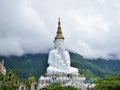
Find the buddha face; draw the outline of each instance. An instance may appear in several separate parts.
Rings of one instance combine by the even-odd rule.
[[[64,39],[59,39],[55,40],[55,44],[54,42],[56,48],[61,50],[65,50],[64,43]]]

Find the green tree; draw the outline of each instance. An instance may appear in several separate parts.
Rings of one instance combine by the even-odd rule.
[[[96,87],[92,90],[120,90],[120,74],[118,74],[108,77],[105,78],[100,80],[97,82],[96,83]]]
[[[19,86],[19,79],[16,75],[15,71],[13,70],[9,70],[6,76],[7,85],[10,86],[12,86],[13,89],[17,89]]]
[[[27,78],[29,79],[25,81],[26,84],[25,85],[27,86],[28,90],[30,90],[31,84],[34,82],[36,82],[36,80],[35,76],[31,76]]]
[[[3,86],[5,82],[4,77],[5,79],[5,74],[4,76],[1,72],[0,74],[0,87],[4,87]]]
[[[16,75],[15,71],[13,70],[8,70],[8,73],[6,75],[0,74],[0,90],[14,90],[18,88],[19,86],[19,79]]]
[[[32,82],[31,83],[36,81],[36,78],[34,76],[30,76],[29,78],[28,76],[28,81]]]

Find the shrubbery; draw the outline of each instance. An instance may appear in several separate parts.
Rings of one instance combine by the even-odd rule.
[[[97,83],[96,81],[96,87],[92,90],[120,90],[120,74],[116,74],[116,75],[111,76],[98,81]]]

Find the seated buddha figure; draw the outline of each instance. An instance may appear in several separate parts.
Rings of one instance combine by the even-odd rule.
[[[70,66],[71,62],[70,59],[70,55],[69,55],[68,51],[65,50],[64,43],[64,37],[63,37],[60,25],[60,20],[58,23],[58,29],[57,34],[54,41],[55,48],[49,52],[48,62],[49,66],[47,69],[47,74],[78,74],[78,69]]]

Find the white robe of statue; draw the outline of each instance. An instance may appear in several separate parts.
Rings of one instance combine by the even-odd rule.
[[[49,56],[48,61],[49,67],[47,69],[47,74],[63,74],[61,73],[68,74],[78,74],[78,69],[70,66],[71,63],[69,53],[65,50],[64,45],[64,39],[56,39],[54,43],[55,45],[55,49],[54,49],[49,52]]]

